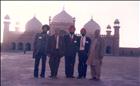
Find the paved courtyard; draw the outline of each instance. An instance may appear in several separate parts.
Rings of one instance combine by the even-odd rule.
[[[87,79],[69,79],[65,78],[64,67],[64,58],[61,59],[61,63],[59,69],[58,75],[58,79],[51,79],[47,77],[50,75],[50,70],[48,64],[48,58],[47,61],[47,65],[46,78],[44,79],[38,78],[40,79],[34,79],[33,77],[33,73],[34,59],[32,59],[32,52],[27,52],[26,54],[20,53],[22,52],[16,53],[6,53],[2,52],[1,55],[1,86],[140,86],[140,57],[119,57],[109,56],[105,56],[103,60],[102,72],[101,77],[101,81],[94,81],[88,80],[90,77],[90,71],[88,66],[87,77]],[[75,67],[75,74],[73,75],[77,76],[77,63],[79,62],[76,62]]]

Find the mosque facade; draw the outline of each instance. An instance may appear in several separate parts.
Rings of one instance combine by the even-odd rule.
[[[33,47],[33,43],[35,34],[41,31],[41,28],[42,24],[35,16],[26,23],[25,28],[25,30],[22,34],[19,30],[21,29],[17,26],[15,27],[15,31],[9,31],[10,22],[10,18],[7,14],[4,18],[5,19],[3,23],[4,23],[4,29],[3,42],[1,46],[2,51],[32,51]],[[113,25],[114,33],[115,34],[111,35],[111,26],[109,25],[107,25],[106,31],[106,35],[101,35],[102,38],[105,42],[104,54],[106,55],[121,56],[140,56],[140,48],[131,48],[119,47],[119,41],[120,37],[119,33],[120,27],[119,25],[120,23],[118,19],[117,18],[114,22],[114,27]],[[72,25],[76,26],[75,25],[75,17],[73,17],[70,15],[64,10],[63,10],[51,19],[51,17],[49,17],[49,25],[51,28],[51,30],[49,32],[50,35],[52,35],[56,29],[60,30],[60,35],[63,35],[68,34],[68,28]],[[92,37],[92,34],[93,36],[95,30],[100,29],[101,29],[98,23],[92,19],[90,19],[84,26],[84,27],[87,31],[87,36]],[[79,35],[78,33],[77,35]]]

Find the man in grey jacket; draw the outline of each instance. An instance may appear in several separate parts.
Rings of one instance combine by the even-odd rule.
[[[42,60],[42,68],[41,72],[40,77],[45,78],[45,74],[46,64],[46,58],[48,51],[48,46],[49,34],[48,36],[47,31],[51,28],[47,25],[43,25],[42,27],[42,31],[43,32],[39,33],[36,34],[33,46],[33,58],[35,58],[34,73],[34,77],[37,78],[38,78],[38,73],[40,60]]]

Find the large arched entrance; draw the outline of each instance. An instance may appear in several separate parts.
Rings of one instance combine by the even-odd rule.
[[[12,47],[12,50],[16,50],[16,43],[14,42],[13,41],[11,45],[12,45],[11,49]]]
[[[18,50],[23,50],[23,43],[19,42],[21,43],[18,43]]]
[[[111,54],[112,52],[111,53],[112,50],[110,46],[107,46],[106,49],[106,54]]]
[[[30,43],[26,43],[25,46],[26,51],[30,51],[31,49],[31,44]]]

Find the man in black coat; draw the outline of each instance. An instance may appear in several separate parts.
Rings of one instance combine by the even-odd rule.
[[[75,30],[75,27],[73,26],[72,25],[69,29],[69,34],[64,36],[65,50],[65,73],[67,78],[74,78],[73,73],[74,75],[74,67],[75,61],[76,53],[78,49],[77,39],[78,39],[76,35],[74,34]]]
[[[53,78],[57,78],[57,74],[59,66],[60,60],[60,58],[64,56],[64,45],[63,38],[64,37],[60,36],[60,34],[59,30],[55,30],[55,34],[50,37],[49,44],[49,57],[50,55],[49,64],[51,72],[51,75],[48,77]]]
[[[79,45],[78,54],[79,58],[78,71],[78,78],[77,76],[78,79],[85,78],[86,78],[87,64],[86,63],[88,56],[89,51],[91,42],[90,38],[86,36],[86,31],[83,27],[80,32],[81,32],[81,36],[79,37],[78,38],[78,47]]]
[[[33,46],[33,58],[35,58],[34,73],[34,77],[37,78],[38,78],[39,65],[40,61],[41,59],[42,61],[42,68],[41,72],[40,77],[45,78],[45,74],[46,64],[46,58],[48,51],[48,46],[49,34],[48,36],[47,31],[51,28],[47,25],[43,25],[42,27],[42,31],[43,32],[39,33],[36,34]]]

